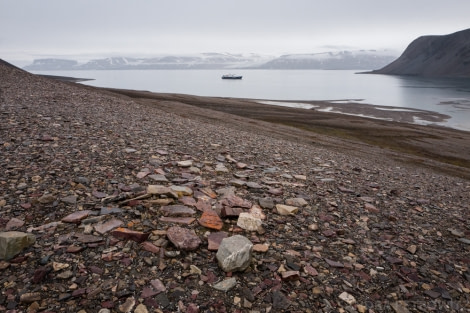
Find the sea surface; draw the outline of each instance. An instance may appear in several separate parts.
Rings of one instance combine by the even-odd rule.
[[[287,107],[291,102],[294,107],[296,100],[352,101],[367,104],[405,108],[412,108],[442,113],[451,117],[438,125],[470,131],[470,79],[440,78],[424,78],[400,76],[357,74],[358,71],[340,70],[232,70],[234,74],[243,75],[243,80],[222,80],[221,75],[230,73],[226,70],[88,70],[86,71],[35,71],[33,73],[95,79],[81,83],[93,86],[140,90],[145,90],[154,92],[187,94],[205,96],[229,97],[285,101]]]

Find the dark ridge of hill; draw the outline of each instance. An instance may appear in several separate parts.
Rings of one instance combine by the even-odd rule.
[[[406,75],[437,77],[470,77],[470,29],[465,30],[446,35],[421,36],[412,42],[398,59],[381,69],[369,72],[375,74]]]

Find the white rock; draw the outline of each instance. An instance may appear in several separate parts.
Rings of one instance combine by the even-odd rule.
[[[346,292],[344,292],[339,295],[339,298],[345,302],[350,305],[354,305],[356,303],[356,299],[350,294]]]
[[[278,214],[283,215],[293,215],[299,211],[298,207],[291,206],[287,205],[277,204],[276,207]]]
[[[252,231],[256,231],[260,230],[262,226],[262,222],[260,218],[254,216],[250,213],[243,212],[239,214],[239,215],[237,223],[237,226],[245,230]]]

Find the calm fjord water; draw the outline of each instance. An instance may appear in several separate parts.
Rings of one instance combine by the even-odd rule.
[[[432,78],[426,78],[380,75],[354,74],[358,71],[342,70],[233,70],[235,74],[243,75],[243,80],[222,80],[221,76],[228,70],[103,70],[101,71],[60,71],[34,72],[40,74],[90,78],[96,79],[83,83],[94,86],[141,90],[156,92],[189,94],[194,95],[276,100],[349,100],[375,105],[422,109],[442,113],[452,117],[439,125],[470,131],[470,79]]]

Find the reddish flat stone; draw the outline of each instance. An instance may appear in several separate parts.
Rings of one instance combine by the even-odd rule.
[[[315,268],[308,264],[307,263],[304,267],[304,271],[308,274],[312,276],[317,276],[318,274],[317,270]]]
[[[217,232],[209,234],[208,239],[208,250],[211,251],[217,251],[221,242],[223,239],[228,237],[228,234],[225,232]]]
[[[86,243],[92,243],[101,242],[103,239],[103,237],[96,236],[92,235],[83,234],[79,233],[80,234],[75,234],[74,237],[76,237],[79,242]]]
[[[182,205],[172,205],[170,206],[162,206],[160,210],[164,216],[181,217],[189,217],[193,216],[196,212],[192,209],[186,206]]]
[[[335,261],[325,258],[324,260],[328,263],[329,266],[338,268],[342,268],[345,266],[342,263]]]
[[[188,225],[194,222],[196,219],[192,217],[163,217],[159,218],[159,221],[164,222],[173,223],[184,224]]]
[[[364,208],[368,211],[372,213],[378,213],[381,211],[378,209],[373,205],[369,203],[365,203],[364,206]]]
[[[125,228],[120,227],[111,232],[113,236],[121,239],[132,240],[140,243],[148,239],[149,233],[145,233],[137,231],[130,230],[126,228]]]
[[[80,221],[88,216],[91,212],[90,210],[84,210],[82,211],[77,211],[68,215],[61,220],[62,222],[69,223],[80,223]]]
[[[234,207],[224,206],[221,211],[221,213],[222,217],[227,218],[237,218],[240,214],[241,213],[245,211],[242,208],[238,207]]]
[[[159,253],[160,249],[160,248],[151,243],[147,241],[146,241],[142,243],[142,249],[156,254]]]
[[[192,197],[189,196],[185,196],[181,198],[178,200],[184,204],[184,205],[191,206],[196,206],[196,200]]]
[[[240,207],[249,209],[252,207],[252,203],[250,201],[246,200],[234,195],[230,195],[222,200],[221,203],[226,206],[233,207]]]
[[[199,211],[203,211],[211,209],[211,205],[209,201],[207,200],[199,199],[196,205],[196,207]]]
[[[298,271],[286,271],[281,273],[282,279],[282,280],[286,281],[290,281],[297,280],[299,279],[300,275]]]
[[[167,231],[167,237],[178,249],[191,251],[197,249],[201,243],[200,239],[193,230],[188,229],[174,226],[176,227],[170,227]]]
[[[123,224],[123,222],[117,219],[113,219],[101,224],[95,225],[94,228],[98,233],[103,234],[104,234],[113,229],[119,227]]]
[[[205,211],[204,211],[201,217],[198,221],[200,225],[208,228],[212,229],[221,230],[224,224],[223,222],[215,211],[211,210],[207,210]]]
[[[69,253],[77,253],[82,251],[83,249],[84,248],[80,246],[70,245],[69,247],[68,245],[66,252]]]

